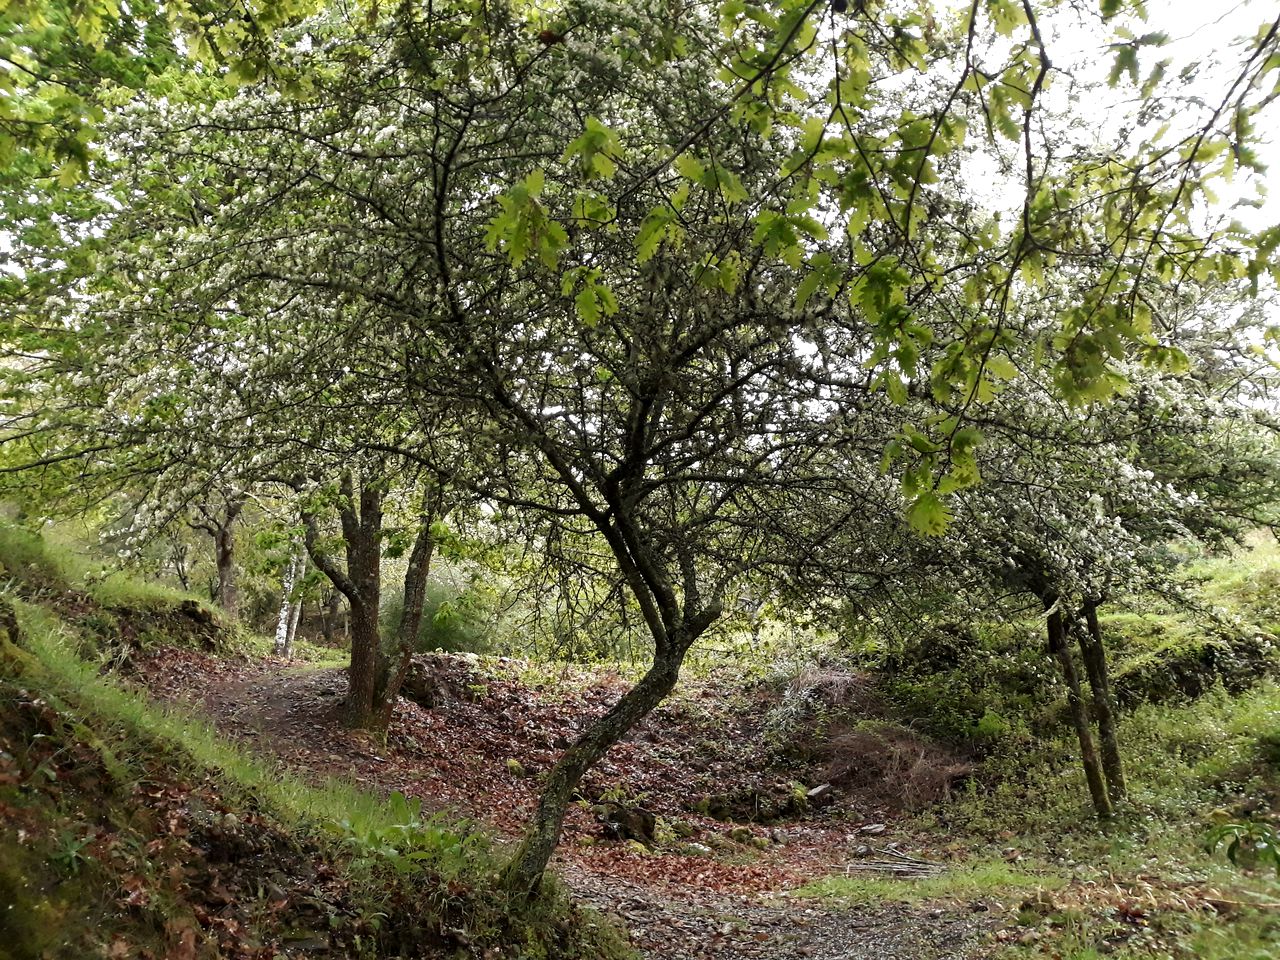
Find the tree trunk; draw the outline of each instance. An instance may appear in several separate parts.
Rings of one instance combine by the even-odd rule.
[[[290,556],[281,584],[281,602],[275,635],[274,652],[276,656],[286,657],[290,654],[292,637],[291,628],[292,615],[296,602],[294,596],[301,572],[302,561],[300,544],[295,544]]]
[[[234,619],[238,616],[238,588],[234,563],[234,541],[233,520],[217,530],[215,537],[215,558],[218,581],[218,601],[221,608],[228,616]]]
[[[383,517],[383,495],[376,483],[364,482],[357,498],[350,473],[342,478],[342,500],[339,512],[346,552],[345,572],[319,546],[319,528],[314,514],[303,507],[304,542],[315,565],[349,601],[348,625],[351,641],[348,694],[343,713],[347,726],[381,732],[387,727],[412,654],[424,608],[426,584],[434,545],[431,526],[439,514],[439,488],[429,483],[424,494],[418,530],[405,575],[404,603],[392,657],[383,650],[379,621],[381,578],[380,558]]]
[[[1083,609],[1087,629],[1079,633],[1079,643],[1092,695],[1094,714],[1098,726],[1101,752],[1101,761],[1111,800],[1117,802],[1127,797],[1127,785],[1118,740],[1116,722],[1117,707],[1111,687],[1105,647],[1103,643],[1097,612],[1099,601],[1086,598]]]
[[[1056,603],[1044,601],[1049,609],[1047,625],[1049,650],[1057,660],[1068,691],[1068,705],[1079,742],[1082,762],[1095,811],[1100,818],[1107,819],[1112,815],[1112,808],[1095,744],[1086,703],[1084,699],[1074,661],[1066,640],[1064,620]]]
[[[603,716],[590,725],[565,751],[546,779],[536,811],[519,848],[505,869],[503,880],[510,894],[516,901],[527,901],[536,893],[551,857],[559,841],[567,808],[575,790],[585,773],[635,724],[653,710],[675,687],[683,654],[690,644],[685,642],[675,653],[657,657],[644,677]]]
[[[220,513],[207,504],[198,505],[200,520],[190,524],[193,528],[202,530],[213,539],[217,580],[217,603],[230,618],[237,618],[239,597],[234,562],[234,526],[245,504],[246,496],[243,492],[225,490],[222,494],[223,506]]]
[[[397,629],[397,641],[395,662],[379,695],[379,729],[385,730],[389,725],[400,690],[411,663],[422,621],[426,595],[426,588],[434,547],[431,526],[434,520],[435,502],[429,492],[424,499],[424,510],[405,574],[401,617]]]
[[[304,545],[299,539],[297,557],[297,570],[294,580],[293,599],[289,622],[287,638],[287,644],[290,652],[293,648],[299,622],[303,611],[304,601],[303,593],[307,566],[307,556]]]
[[[331,645],[334,641],[341,613],[341,592],[333,588],[327,599],[322,621],[323,640],[327,645]]]
[[[378,689],[382,681],[385,659],[381,650],[377,608],[370,609],[365,602],[352,603],[350,620],[351,638],[351,655],[348,673],[348,693],[344,707],[344,721],[348,727],[360,729],[375,729],[378,722]]]
[[[293,648],[298,628],[304,605],[304,599],[300,596],[293,603],[289,623],[287,641],[290,652]]]

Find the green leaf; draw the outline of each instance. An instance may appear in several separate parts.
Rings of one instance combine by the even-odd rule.
[[[932,490],[918,495],[908,507],[907,518],[912,528],[923,534],[931,536],[939,536],[945,533],[952,516],[938,496]]]
[[[1007,381],[1015,379],[1019,372],[1013,361],[1007,356],[1003,354],[994,354],[988,357],[985,365],[987,372],[998,379]]]
[[[702,183],[706,172],[705,166],[689,153],[681,153],[674,161],[675,168],[680,175],[686,179],[698,183]]]
[[[797,287],[795,306],[797,310],[803,310],[808,301],[817,290],[822,282],[822,274],[815,270],[808,273]]]

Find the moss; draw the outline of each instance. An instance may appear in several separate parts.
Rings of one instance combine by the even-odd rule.
[[[35,960],[54,946],[55,932],[67,926],[67,905],[58,901],[58,893],[44,889],[36,880],[42,864],[26,848],[0,835],[0,946],[0,956],[8,960]]]

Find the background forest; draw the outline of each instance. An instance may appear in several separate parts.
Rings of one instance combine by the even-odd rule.
[[[1238,3],[1207,25],[1125,0],[882,0],[245,3],[16,1],[0,7],[0,723],[0,955],[142,957],[390,956],[567,957],[1273,957],[1280,949],[1280,550],[1278,219],[1265,188],[1280,95],[1280,19],[1265,3]]]

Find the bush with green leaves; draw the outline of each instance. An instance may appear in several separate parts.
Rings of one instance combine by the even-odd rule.
[[[403,875],[426,870],[447,881],[474,870],[474,862],[487,854],[487,843],[483,837],[469,830],[464,822],[448,823],[440,818],[422,815],[420,798],[408,798],[397,790],[388,798],[387,823],[341,821],[330,824],[330,829],[353,850],[353,863],[358,867],[373,869],[385,867]]]
[[[1225,846],[1225,854],[1231,863],[1245,868],[1264,865],[1273,866],[1280,875],[1280,832],[1273,824],[1257,821],[1219,823],[1211,830],[1206,839],[1206,849],[1212,853]]]
[[[927,629],[876,656],[880,689],[903,719],[934,737],[984,751],[1000,739],[1025,732],[1027,719],[1036,719],[1057,696],[1056,677],[1039,644],[1029,642],[1018,627],[1009,625],[963,625],[942,623]]]

